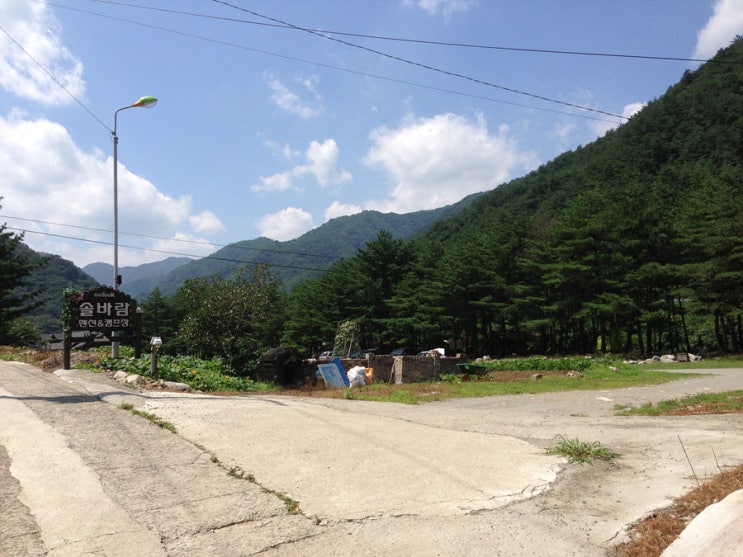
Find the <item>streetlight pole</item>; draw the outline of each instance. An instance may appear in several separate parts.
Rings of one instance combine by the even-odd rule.
[[[115,110],[114,115],[114,127],[112,132],[113,138],[113,187],[114,209],[114,267],[113,286],[114,290],[118,290],[121,283],[121,279],[118,269],[118,146],[117,123],[118,113],[129,108],[141,107],[148,108],[152,107],[158,102],[157,98],[150,96],[144,96],[132,104]],[[119,343],[112,338],[112,358],[119,358]]]

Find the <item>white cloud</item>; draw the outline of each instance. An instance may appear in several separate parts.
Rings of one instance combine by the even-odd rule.
[[[30,231],[25,238],[27,244],[35,250],[57,254],[81,266],[98,261],[110,262],[113,258],[113,195],[112,158],[97,150],[92,153],[83,152],[75,144],[65,128],[59,124],[45,119],[28,120],[16,113],[7,118],[0,117],[0,173],[3,177],[2,214],[8,217],[2,220],[10,226],[20,226]],[[127,232],[173,239],[178,233],[178,228],[190,222],[201,233],[214,230],[219,220],[206,211],[192,218],[190,197],[173,198],[161,192],[149,181],[132,173],[120,162],[118,175],[119,257],[121,267],[161,259],[164,254],[128,249],[127,244],[154,249],[162,240],[137,236],[127,236]],[[55,234],[70,238],[66,240],[48,235]],[[44,223],[60,223],[68,226],[58,226]],[[189,247],[189,254],[196,248]],[[182,245],[176,251],[184,251]]]
[[[431,15],[435,15],[441,7],[442,14],[447,17],[458,12],[465,12],[467,11],[476,4],[475,0],[404,0],[404,4],[409,5],[416,5],[426,12]]]
[[[293,150],[290,145],[281,145],[275,141],[271,140],[267,140],[263,143],[274,153],[274,157],[284,159],[291,161],[301,157],[302,153],[299,151]]]
[[[85,94],[85,84],[82,78],[83,64],[61,44],[61,31],[58,23],[51,12],[43,2],[29,2],[25,0],[3,0],[0,4],[0,18],[6,31],[18,44],[3,36],[0,42],[0,86],[19,97],[50,105],[62,105],[74,102],[73,96],[79,99]]]
[[[320,115],[325,111],[324,107],[322,97],[317,90],[317,85],[319,81],[318,77],[314,75],[310,76],[298,76],[295,80],[303,91],[304,94],[309,94],[310,100],[304,100],[300,95],[281,82],[278,78],[269,75],[265,78],[272,93],[271,99],[281,109],[299,116],[306,119]]]
[[[291,172],[285,172],[265,177],[259,177],[260,184],[253,184],[250,189],[255,192],[259,192],[263,191],[270,192],[285,191],[294,188]]]
[[[305,152],[303,163],[297,165],[292,169],[266,177],[259,177],[260,184],[253,184],[250,189],[256,192],[267,191],[265,192],[285,191],[291,189],[297,189],[294,184],[294,179],[310,176],[314,178],[321,187],[326,187],[330,185],[339,185],[350,182],[352,178],[351,173],[337,167],[338,163],[339,151],[337,144],[334,139],[328,139],[323,142],[312,141]],[[282,152],[293,152],[287,147]]]
[[[203,211],[202,213],[189,217],[189,221],[194,231],[198,233],[213,233],[222,232],[226,230],[224,225],[218,217],[212,211]]]
[[[378,128],[370,134],[374,144],[364,160],[365,164],[384,168],[395,183],[386,200],[367,201],[364,208],[401,213],[440,207],[456,202],[469,194],[490,189],[521,173],[537,166],[538,160],[533,153],[519,150],[507,127],[502,125],[494,136],[488,130],[484,117],[480,116],[474,121],[449,113],[428,118],[408,119],[398,129]]]
[[[356,214],[361,212],[363,210],[360,206],[353,204],[345,204],[335,201],[328,206],[324,212],[324,218],[326,222],[334,218]]]
[[[329,139],[321,143],[316,141],[312,141],[305,154],[306,158],[308,164],[295,168],[295,175],[299,176],[308,174],[314,176],[320,185],[324,187],[333,184],[343,184],[351,181],[352,177],[350,173],[344,170],[337,169],[339,150],[335,140]]]
[[[713,13],[704,28],[698,32],[695,52],[693,57],[705,59],[714,56],[718,49],[728,47],[737,34],[743,34],[743,0],[718,0],[714,7]]]
[[[311,214],[301,209],[292,207],[289,207],[276,213],[267,215],[258,220],[255,224],[259,230],[261,236],[278,241],[287,241],[298,237],[315,227]]]
[[[609,130],[617,128],[622,122],[612,122],[601,120],[593,120],[590,125],[591,129],[600,137],[604,135]],[[622,115],[626,118],[630,118],[639,112],[645,107],[645,103],[635,102],[627,105],[623,108]]]

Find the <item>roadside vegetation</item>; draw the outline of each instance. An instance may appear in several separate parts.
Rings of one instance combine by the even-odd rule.
[[[393,384],[378,382],[365,386],[346,389],[299,389],[288,394],[311,394],[317,396],[414,404],[458,397],[474,397],[536,393],[575,390],[596,390],[665,383],[694,373],[671,373],[649,369],[643,365],[625,364],[610,358],[593,359],[572,357],[551,359],[534,357],[532,358],[495,360],[476,365],[478,373],[449,374],[441,375],[438,382]]]
[[[673,501],[670,506],[656,511],[646,518],[632,525],[629,530],[629,541],[614,547],[611,554],[617,557],[658,557],[678,536],[692,520],[708,506],[720,501],[730,494],[743,488],[743,466],[737,466],[725,470],[721,469],[717,475],[703,482],[699,486]],[[662,417],[667,416],[685,416],[705,414],[743,413],[743,391],[736,391],[709,393],[645,404],[640,407],[617,407],[618,414],[630,416],[641,415]],[[740,360],[732,359],[712,363],[704,362],[707,368],[716,367],[740,367]]]
[[[694,517],[710,505],[719,502],[731,493],[743,488],[743,465],[722,471],[711,479],[673,501],[670,506],[656,511],[650,516],[632,526],[629,531],[630,541],[612,548],[611,555],[618,557],[659,557],[663,552],[679,535]]]
[[[650,416],[675,415],[717,414],[728,413],[743,413],[743,390],[736,390],[727,392],[698,394],[679,399],[663,400],[656,403],[649,402],[639,407],[618,406],[616,409],[619,415],[646,415]]]
[[[572,463],[590,464],[595,460],[604,460],[609,461],[620,457],[620,455],[612,450],[604,446],[599,442],[586,442],[582,441],[577,438],[570,439],[559,435],[555,442],[545,451],[549,455],[556,455],[566,457]]]

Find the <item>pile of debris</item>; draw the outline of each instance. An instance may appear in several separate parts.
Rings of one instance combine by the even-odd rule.
[[[696,362],[701,360],[702,356],[697,355],[685,352],[673,354],[668,354],[660,356],[654,356],[651,358],[640,360],[628,359],[623,362],[627,364],[643,364],[685,362]]]

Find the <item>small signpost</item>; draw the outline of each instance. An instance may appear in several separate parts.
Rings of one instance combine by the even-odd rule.
[[[87,331],[91,333],[100,333],[108,339],[106,344],[110,344],[114,339],[119,343],[134,344],[136,358],[141,356],[141,314],[138,310],[136,301],[126,294],[107,286],[99,286],[86,292],[73,292],[68,295],[64,327],[64,369],[71,369],[70,354],[73,331]]]

